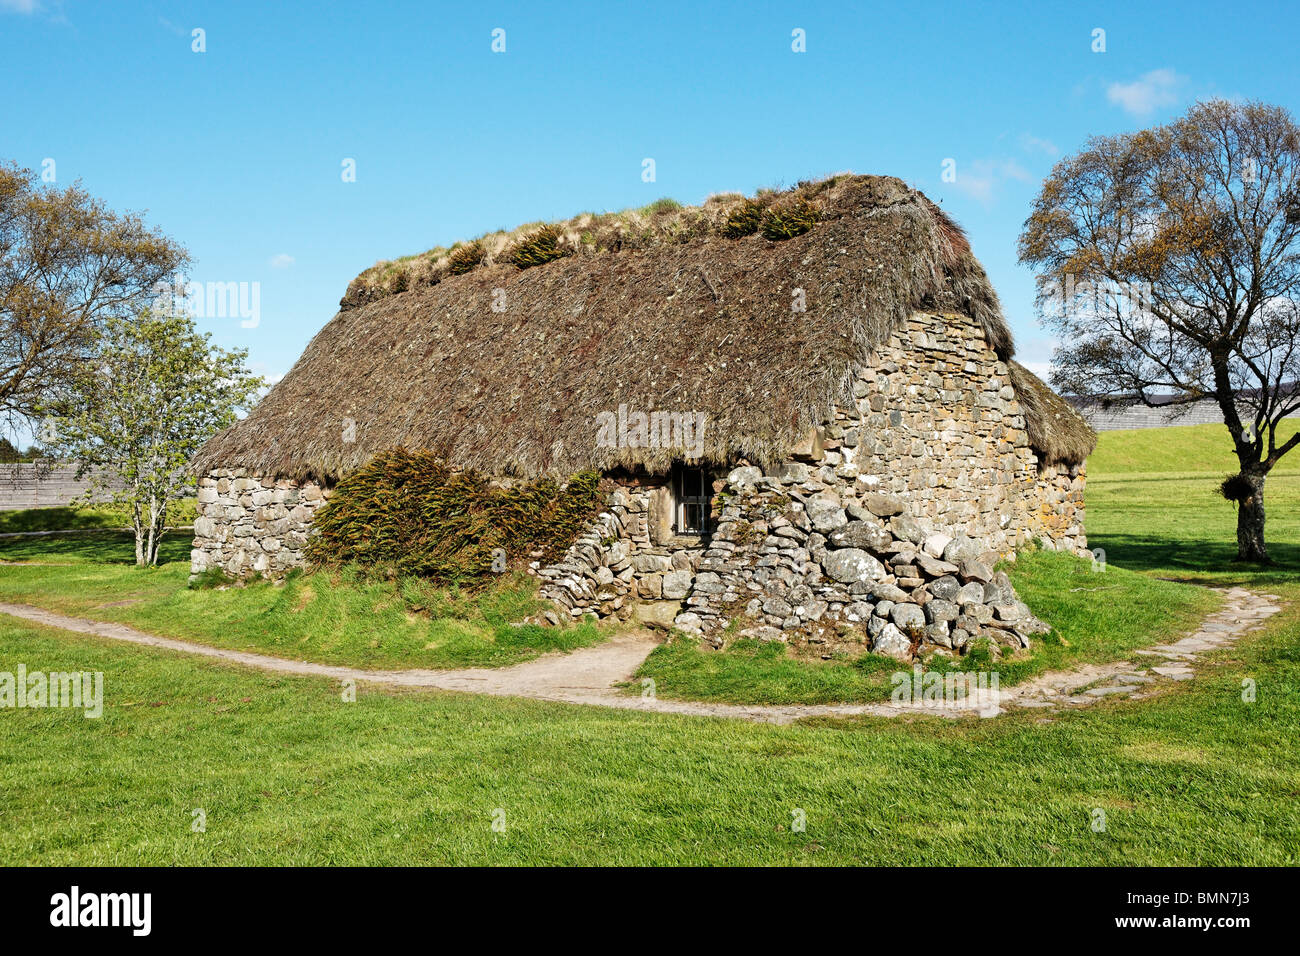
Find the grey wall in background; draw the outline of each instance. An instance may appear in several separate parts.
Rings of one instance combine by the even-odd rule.
[[[0,511],[66,506],[85,493],[89,486],[89,478],[76,480],[76,465],[60,465],[52,466],[46,463],[19,463],[15,464],[0,464]]]
[[[1178,413],[1172,415],[1168,409],[1143,406],[1118,407],[1114,406],[1108,409],[1090,405],[1076,405],[1077,409],[1096,431],[1155,428],[1205,424],[1223,424],[1223,416],[1217,404],[1211,401],[1206,401],[1187,406],[1178,406]]]

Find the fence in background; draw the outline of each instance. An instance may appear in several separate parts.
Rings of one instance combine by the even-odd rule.
[[[67,506],[84,494],[89,488],[89,477],[78,480],[76,465],[52,465],[46,462],[0,464],[0,511]]]

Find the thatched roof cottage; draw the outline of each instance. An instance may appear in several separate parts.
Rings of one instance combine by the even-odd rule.
[[[336,316],[317,334],[292,370],[247,417],[211,440],[198,458],[201,513],[192,557],[195,571],[218,565],[233,575],[280,572],[300,562],[311,519],[334,483],[381,451],[397,447],[433,449],[451,465],[509,479],[600,470],[619,484],[607,512],[557,567],[539,568],[544,592],[565,612],[657,616],[709,635],[737,616],[764,638],[858,627],[876,645],[919,633],[941,648],[1002,622],[1010,643],[1018,614],[989,565],[1029,541],[1083,550],[1083,465],[1096,437],[1073,409],[1013,359],[1013,343],[994,291],[959,227],[925,196],[892,177],[842,176],[751,199],[727,194],[690,209],[663,202],[633,214],[585,215],[553,226],[529,227],[370,269],[351,284]],[[1004,601],[1006,617],[966,614],[976,587]]]

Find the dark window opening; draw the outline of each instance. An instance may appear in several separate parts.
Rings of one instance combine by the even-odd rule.
[[[677,464],[673,470],[673,491],[675,508],[673,533],[687,535],[705,533],[709,527],[711,508],[711,484],[704,468]]]

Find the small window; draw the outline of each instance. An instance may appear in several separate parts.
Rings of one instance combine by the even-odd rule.
[[[702,534],[707,530],[711,509],[711,489],[704,468],[678,464],[673,469],[673,490],[675,506],[674,533],[679,534]]]

